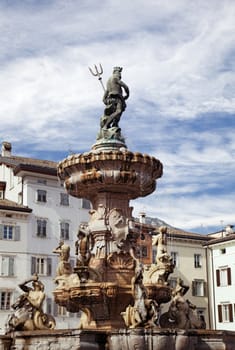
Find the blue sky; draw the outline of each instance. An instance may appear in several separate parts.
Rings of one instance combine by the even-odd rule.
[[[103,78],[104,82],[108,79],[114,66],[123,66],[123,81],[130,87],[130,98],[120,123],[128,148],[132,151],[147,153],[161,160],[164,166],[164,175],[158,182],[157,190],[151,195],[133,202],[135,216],[142,210],[149,216],[158,217],[174,226],[196,232],[207,233],[218,230],[228,224],[235,224],[235,162],[235,118],[235,1],[231,0],[176,0],[172,1],[158,0],[128,0],[121,2],[110,0],[62,0],[1,0],[0,5],[0,86],[1,92],[0,115],[0,141],[11,141],[14,154],[59,161],[71,153],[88,151],[95,142],[103,109],[101,85],[88,71],[88,66],[101,63],[104,69]]]

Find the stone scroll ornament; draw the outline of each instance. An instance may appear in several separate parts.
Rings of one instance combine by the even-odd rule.
[[[122,67],[114,67],[112,75],[108,80],[105,88],[103,84],[101,75],[103,74],[103,69],[100,64],[100,71],[95,64],[95,68],[94,72],[90,67],[89,69],[93,76],[97,76],[99,81],[100,81],[104,91],[103,101],[105,105],[104,113],[101,118],[100,123],[100,132],[97,139],[105,138],[106,139],[122,139],[119,126],[119,122],[122,114],[126,108],[126,101],[129,97],[129,89],[127,85],[123,82],[121,77]]]
[[[37,274],[32,277],[19,285],[20,289],[24,292],[16,301],[12,306],[13,311],[8,317],[6,324],[6,332],[17,331],[22,331],[43,330],[54,329],[56,324],[54,318],[50,315],[43,312],[43,303],[46,297],[43,283],[39,280]],[[31,283],[31,286],[28,284]]]

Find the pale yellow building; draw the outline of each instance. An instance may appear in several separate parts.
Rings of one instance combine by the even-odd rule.
[[[184,282],[184,284],[190,287],[184,298],[191,300],[189,301],[197,306],[197,312],[199,316],[203,316],[206,322],[207,328],[210,328],[210,323],[208,309],[207,267],[206,260],[206,251],[203,244],[208,241],[208,236],[189,232],[169,227],[167,232],[167,248],[168,252],[172,257],[175,266],[174,271],[168,278],[169,283],[174,289],[179,276]],[[155,259],[157,246],[153,246],[153,263]],[[162,312],[167,310],[168,304],[162,306]]]

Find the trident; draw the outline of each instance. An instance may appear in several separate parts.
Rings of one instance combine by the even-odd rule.
[[[98,69],[96,65],[94,65],[95,69],[95,71],[94,73],[90,67],[88,67],[90,71],[93,76],[97,76],[99,81],[100,81],[101,84],[104,91],[105,91],[105,87],[104,87],[101,75],[103,74],[103,69],[101,65],[102,64],[99,64],[100,72]]]

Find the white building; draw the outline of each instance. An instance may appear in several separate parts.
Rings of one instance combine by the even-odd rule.
[[[208,311],[207,264],[206,261],[206,250],[204,245],[208,240],[207,236],[195,233],[188,232],[170,227],[168,227],[167,234],[167,249],[172,258],[172,260],[175,266],[174,271],[168,278],[171,287],[174,288],[177,282],[177,278],[181,278],[183,280],[184,284],[190,287],[185,297],[185,298],[190,300],[191,303],[197,306],[198,317],[203,316],[205,320],[207,328],[210,328],[210,323]],[[153,247],[153,262],[155,259],[157,247]],[[169,305],[167,303],[163,308],[162,312],[166,311]]]
[[[222,330],[235,330],[235,233],[227,228],[226,230],[216,234],[216,238],[210,240],[206,246],[207,250],[208,278],[211,281],[209,285],[209,305],[211,324],[211,329]]]
[[[57,328],[72,328],[77,327],[78,323],[77,315],[73,315],[54,304],[52,292],[56,287],[53,280],[58,262],[58,256],[51,252],[57,247],[60,240],[64,240],[71,248],[71,263],[75,263],[75,249],[74,244],[76,240],[79,223],[88,221],[90,204],[87,200],[75,198],[67,195],[62,184],[57,179],[57,163],[55,162],[15,156],[11,154],[11,144],[3,141],[2,148],[2,153],[0,157],[0,296],[1,300],[0,309],[0,328],[3,328],[12,303],[21,292],[17,285],[37,273],[45,286],[45,291],[48,297],[45,306],[45,311],[56,316]]]

